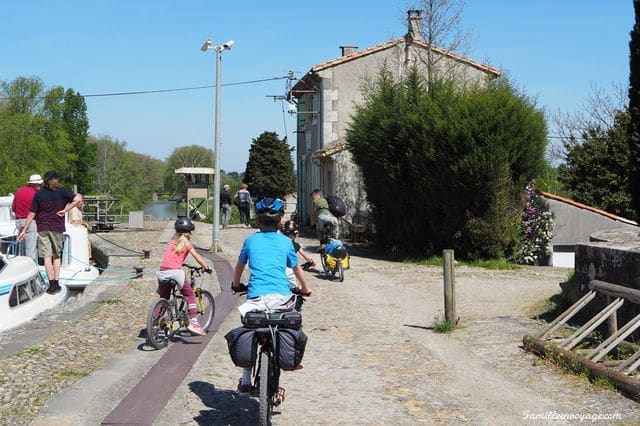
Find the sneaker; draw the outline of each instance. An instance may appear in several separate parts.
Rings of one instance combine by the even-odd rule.
[[[203,329],[199,323],[191,323],[187,328],[188,331],[195,335],[199,335],[201,336],[206,335],[207,332]]]
[[[62,291],[62,287],[58,284],[57,284],[54,289],[53,291],[54,293],[58,293]]]
[[[240,379],[238,383],[237,390],[240,396],[250,396],[251,394],[251,385],[250,383],[244,384],[242,384],[242,379]]]

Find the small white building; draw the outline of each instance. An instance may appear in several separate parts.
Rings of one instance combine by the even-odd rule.
[[[636,222],[578,202],[570,199],[553,194],[540,191],[538,192],[554,216],[553,238],[550,244],[551,257],[549,266],[573,268],[575,263],[575,244],[589,242],[592,234],[601,231],[617,229],[631,230],[637,234],[640,228]]]

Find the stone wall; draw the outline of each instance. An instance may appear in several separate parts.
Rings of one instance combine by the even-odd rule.
[[[573,303],[588,292],[588,282],[595,279],[634,289],[640,290],[640,237],[636,230],[611,230],[594,233],[590,238],[591,242],[576,244],[575,257],[575,275],[573,280],[561,284],[563,296]],[[623,324],[636,315],[640,313],[640,305],[627,302],[618,310],[619,324]],[[592,301],[583,311],[581,318],[590,317],[605,306],[606,297],[598,296],[597,300]]]

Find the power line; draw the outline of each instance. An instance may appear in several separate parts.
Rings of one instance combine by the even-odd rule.
[[[138,95],[143,94],[166,93],[184,91],[188,91],[206,89],[215,88],[215,85],[207,85],[205,86],[198,86],[182,88],[165,89],[132,91],[91,94],[81,95],[86,98],[91,97],[100,97],[121,96]],[[280,77],[276,77],[261,79],[237,82],[221,84],[221,86],[231,86],[251,84],[284,79],[288,79],[288,76],[282,76]],[[5,97],[0,97],[0,100],[8,100],[11,98]],[[38,99],[44,99],[41,95]]]

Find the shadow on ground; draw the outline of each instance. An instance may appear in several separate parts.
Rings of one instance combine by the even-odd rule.
[[[191,391],[200,397],[203,403],[211,409],[201,411],[194,419],[199,425],[216,425],[220,424],[231,425],[254,425],[258,423],[258,416],[259,404],[256,399],[249,397],[241,397],[237,392],[226,389],[217,389],[213,384],[201,381],[195,381],[188,384]],[[275,410],[274,415],[279,414]]]

